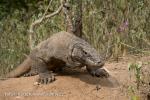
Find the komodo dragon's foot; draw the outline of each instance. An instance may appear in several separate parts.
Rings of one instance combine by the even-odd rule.
[[[43,84],[47,84],[52,82],[56,80],[55,77],[54,73],[53,73],[50,71],[45,71],[47,72],[39,73],[39,80],[38,78],[37,82]]]
[[[105,78],[108,78],[110,76],[108,72],[104,69],[102,68],[100,68],[94,71],[92,71],[91,75],[92,73],[92,77],[93,76]]]

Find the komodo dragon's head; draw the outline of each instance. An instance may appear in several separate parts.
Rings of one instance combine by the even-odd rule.
[[[104,63],[102,59],[96,50],[87,43],[82,43],[84,44],[80,43],[79,44],[75,44],[73,48],[72,53],[71,55],[73,60],[76,61],[80,62],[82,64],[87,66],[91,66],[100,68],[103,67]]]

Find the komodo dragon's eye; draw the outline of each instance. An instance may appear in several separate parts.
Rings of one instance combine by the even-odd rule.
[[[89,54],[85,51],[82,52],[86,55]]]
[[[83,50],[84,56],[88,57],[92,57],[91,56],[88,52],[84,51]]]
[[[87,52],[84,53],[87,54]]]

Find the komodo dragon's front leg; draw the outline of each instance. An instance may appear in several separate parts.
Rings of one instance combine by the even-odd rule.
[[[35,59],[37,60],[34,60],[32,64],[31,69],[28,73],[24,74],[25,77],[30,76],[36,75],[39,74],[39,78],[38,78],[37,82],[43,84],[47,84],[55,80],[54,74],[53,74],[51,70],[50,72],[47,65],[43,60],[39,59]]]

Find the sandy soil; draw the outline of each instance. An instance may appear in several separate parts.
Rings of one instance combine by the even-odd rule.
[[[127,86],[130,82],[128,67],[128,63],[133,61],[133,59],[136,60],[135,56],[132,60],[128,58],[121,59],[118,63],[114,61],[107,62],[105,66],[110,72],[111,76],[107,79],[101,78],[94,78],[87,73],[86,71],[82,70],[76,71],[64,72],[56,76],[57,80],[47,85],[37,85],[36,86],[35,81],[38,76],[29,77],[13,78],[8,80],[2,81],[0,81],[0,100],[128,100],[130,99],[127,93]],[[150,57],[148,58],[140,58],[148,61]]]

